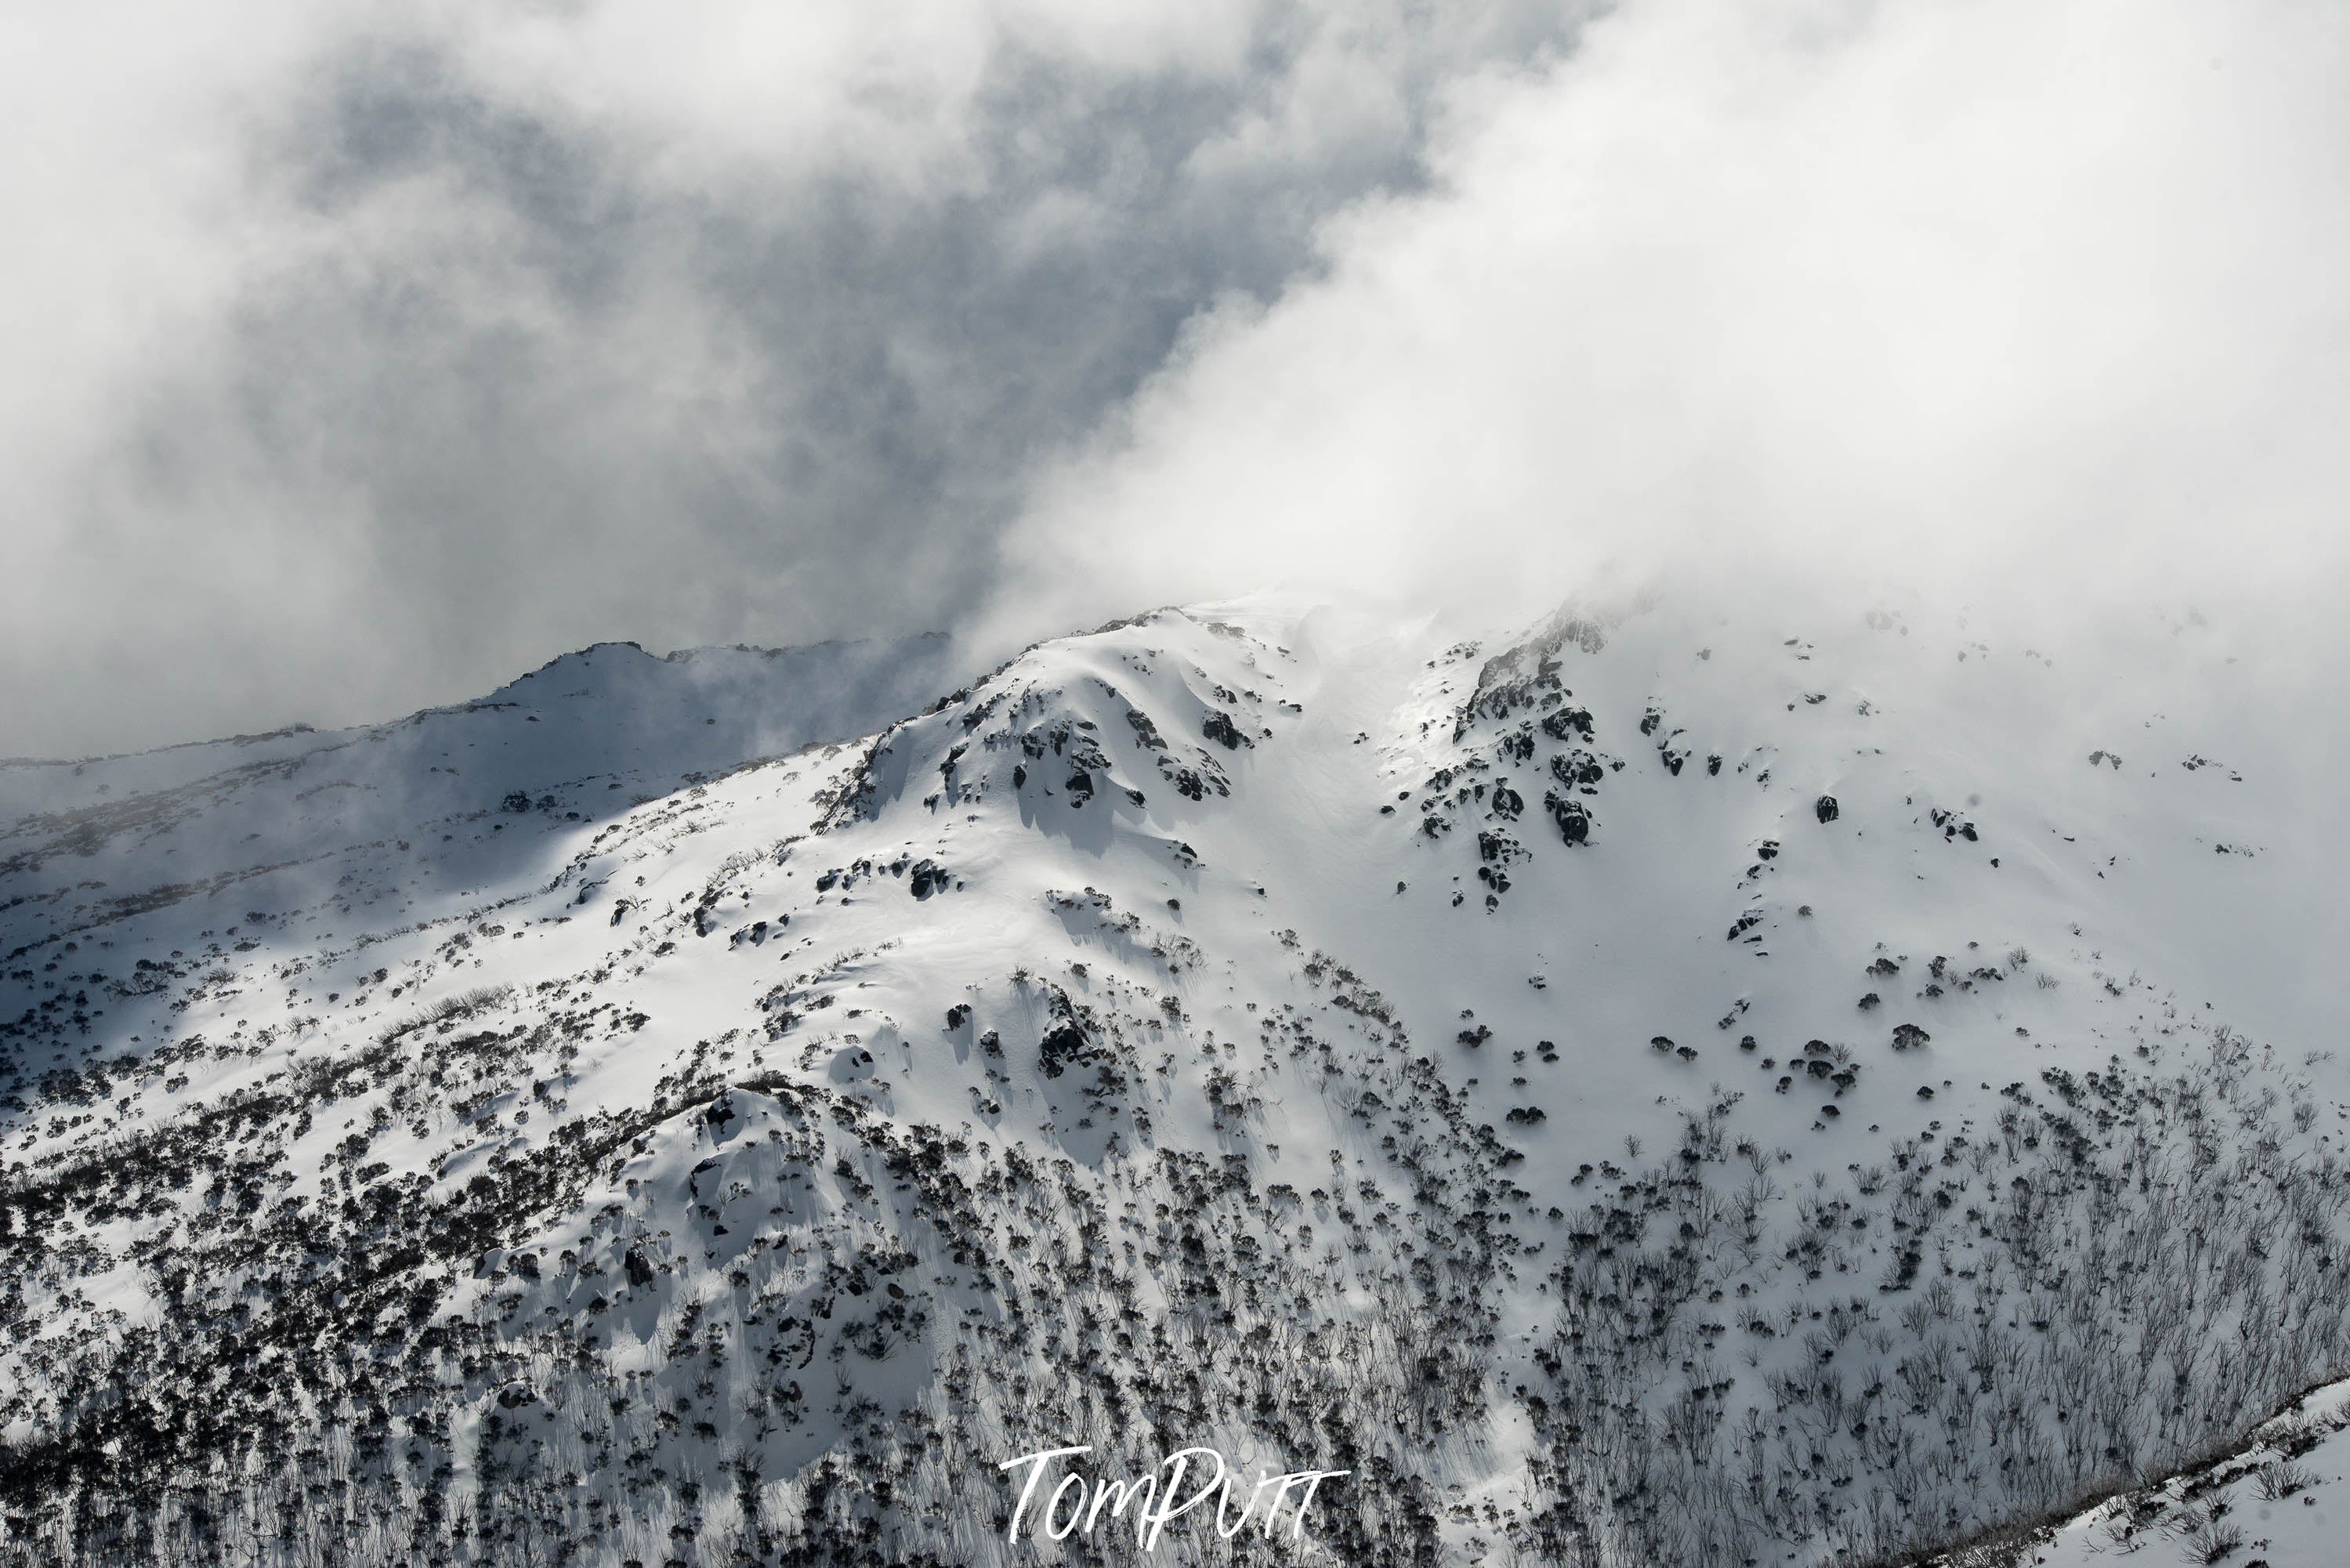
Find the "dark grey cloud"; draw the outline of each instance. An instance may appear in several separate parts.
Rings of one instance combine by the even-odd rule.
[[[1481,70],[1519,68],[1571,40],[1575,7],[1496,4],[1447,10],[1268,4],[1137,13],[1115,25],[1076,11],[941,7],[929,33],[864,42],[812,12],[806,36],[764,37],[754,12],[666,16],[662,28],[743,26],[745,47],[641,32],[649,15],[622,5],[316,20],[255,8],[270,45],[108,134],[160,168],[192,149],[205,155],[184,181],[96,172],[85,193],[43,192],[43,221],[157,251],[120,275],[50,275],[102,321],[140,286],[172,304],[57,339],[72,388],[7,495],[21,576],[5,635],[22,695],[0,712],[0,753],[70,754],[289,722],[349,721],[477,692],[565,648],[626,637],[658,647],[897,634],[952,624],[1006,589],[998,546],[1039,466],[1078,441],[1165,365],[1190,322],[1236,299],[1267,301],[1319,264],[1318,225],[1367,193],[1416,190],[1450,94]]]

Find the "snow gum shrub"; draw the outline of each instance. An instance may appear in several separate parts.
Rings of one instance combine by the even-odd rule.
[[[389,1040],[413,1030],[439,1025],[452,1025],[475,1015],[503,1006],[512,1000],[514,992],[512,986],[485,986],[473,988],[431,1004],[412,1018],[386,1031],[380,1038]]]
[[[2007,1085],[1995,1126],[1974,1133],[1929,1128],[1893,1143],[1887,1164],[1857,1168],[1847,1190],[1820,1176],[1789,1198],[1751,1160],[1724,1165],[1704,1118],[1690,1118],[1673,1158],[1607,1191],[1566,1221],[1567,1251],[1552,1278],[1559,1314],[1535,1357],[1548,1380],[1525,1401],[1541,1438],[1520,1545],[1544,1554],[1592,1541],[1613,1561],[1737,1565],[1757,1558],[1885,1562],[2013,1521],[2055,1516],[2094,1496],[2189,1464],[2350,1362],[2339,1228],[2350,1180],[2337,1158],[2293,1139],[2272,1116],[2283,1071],[2222,1027],[2207,1035],[2204,1059],[2166,1076],[2152,1062]],[[2247,1210],[2278,1217],[2274,1226],[2244,1225]]]

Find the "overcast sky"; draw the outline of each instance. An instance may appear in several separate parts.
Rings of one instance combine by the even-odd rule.
[[[1365,598],[1536,603],[1594,578],[1751,557],[1778,573],[1899,573],[2034,605],[2189,594],[2308,612],[2343,578],[2350,457],[2350,8],[2332,0],[1628,1],[1619,6],[1060,0],[906,4],[92,4],[0,15],[1,181],[12,238],[0,251],[0,754],[82,754],[303,722],[345,723],[480,693],[572,646],[625,637],[658,649],[956,629],[990,647],[1154,604],[1289,584]]]

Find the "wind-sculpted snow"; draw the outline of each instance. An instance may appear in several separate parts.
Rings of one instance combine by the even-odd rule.
[[[1082,1446],[1091,1475],[1139,1476],[1179,1449],[1212,1449],[1241,1476],[1326,1473],[1296,1527],[1221,1535],[1205,1510],[1155,1536],[1175,1561],[1692,1563],[1877,1561],[2044,1518],[2199,1459],[2345,1363],[2341,1075],[2316,1020],[2221,931],[2261,907],[2287,932],[2293,883],[2264,850],[2303,830],[2252,707],[2179,702],[2192,721],[2099,713],[2045,661],[1877,612],[1811,628],[1667,598],[1612,614],[1583,608],[1492,648],[1265,603],[1159,612],[1035,649],[965,689],[867,711],[863,739],[817,745],[904,671],[770,692],[751,663],[700,707],[641,656],[591,649],[478,705],[345,738],[270,738],[241,763],[162,754],[43,774],[9,845],[5,1174],[0,1174],[0,1554],[25,1563],[991,1563],[1154,1560],[1131,1513],[1055,1545],[1006,1461]],[[398,757],[357,784],[400,812],[318,816],[327,751]],[[632,672],[569,702],[559,746],[516,739],[578,663]]]

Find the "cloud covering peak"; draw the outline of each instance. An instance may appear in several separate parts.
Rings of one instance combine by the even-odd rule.
[[[305,720],[335,723],[476,693],[564,649],[599,640],[790,643],[952,627],[997,644],[1153,604],[1288,585],[1390,601],[1549,603],[1603,579],[1702,569],[1900,578],[2056,607],[2179,592],[2271,604],[2338,574],[2350,257],[2350,18],[2327,6],[1960,3],[1417,6],[966,5],[664,9],[615,0],[568,6],[294,7],[251,0],[224,14],[124,4],[15,18],[7,85],[30,131],[0,157],[0,181],[30,238],[5,258],[7,545],[0,648],[23,693],[0,721],[0,753],[86,753]]]
[[[2350,302],[2336,283],[2349,259],[2349,30],[2337,12],[2064,5],[1712,6],[1654,0],[1617,10],[1549,68],[1461,83],[1424,190],[1361,200],[1322,228],[1320,271],[1268,307],[1244,301],[1195,321],[1174,358],[1082,456],[1052,469],[1012,542],[1014,554],[1105,602],[1213,590],[1238,567],[1347,590],[1544,601],[1596,574],[1744,569],[1931,583],[2055,609],[2126,596],[2284,594],[2342,566],[2337,520],[2350,493],[2338,432],[2350,412]]]

